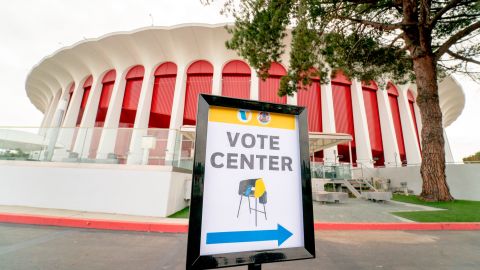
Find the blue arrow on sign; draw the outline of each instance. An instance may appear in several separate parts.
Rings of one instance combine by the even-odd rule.
[[[289,231],[279,224],[277,224],[277,229],[275,230],[242,231],[222,232],[211,232],[207,234],[206,244],[219,244],[232,243],[247,242],[270,241],[278,241],[278,246],[283,245],[281,244],[293,235],[290,231]]]

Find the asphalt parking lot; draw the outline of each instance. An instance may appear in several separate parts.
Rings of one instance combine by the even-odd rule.
[[[0,270],[43,269],[87,269],[91,270],[102,269],[133,269],[137,270],[150,269],[185,269],[186,234],[137,233],[133,232],[109,231],[22,225],[0,224]],[[316,259],[272,264],[265,264],[261,269],[431,269],[479,269],[480,261],[480,232],[476,231],[321,231],[316,233]],[[234,269],[246,269],[246,267],[239,267]]]

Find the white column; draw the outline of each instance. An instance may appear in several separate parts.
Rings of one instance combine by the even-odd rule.
[[[385,161],[385,166],[390,167],[401,166],[401,159],[399,153],[393,121],[388,95],[385,83],[385,86],[381,86],[377,92],[378,106],[380,119],[380,123],[382,132],[382,137],[384,153]]]
[[[60,98],[53,117],[51,123],[51,125],[47,132],[46,136],[48,144],[46,151],[41,155],[43,156],[42,160],[46,160],[48,161],[52,160],[55,150],[55,148],[60,130],[61,123],[67,106],[67,100]]]
[[[324,133],[336,133],[335,118],[334,113],[332,88],[331,81],[327,83],[321,85],[321,92],[322,114],[322,128]],[[338,154],[336,146],[329,148],[324,150],[324,159],[325,163],[336,163],[336,154]]]
[[[259,80],[260,80],[254,68],[251,68],[250,94],[250,99],[253,100],[259,100]]]
[[[59,133],[58,142],[65,147],[55,153],[54,160],[60,160],[64,158],[68,157],[68,153],[72,148],[73,139],[75,134],[76,127],[76,123],[83,95],[84,90],[83,85],[84,80],[77,82],[66,112],[65,117],[63,121],[62,127]],[[69,90],[67,87],[66,92],[67,96]]]
[[[108,154],[114,152],[121,110],[125,89],[126,79],[125,81],[125,76],[129,69],[123,68],[116,68],[116,77],[110,100],[106,117],[105,122],[100,139],[97,155],[97,158],[107,158]]]
[[[414,104],[414,111],[416,119],[417,126],[419,139],[420,141],[420,149],[422,146],[422,138],[421,134],[423,126],[422,122],[422,118],[421,115],[420,110],[416,102]]]
[[[79,153],[80,157],[84,158],[88,158],[89,151],[96,118],[97,113],[98,109],[98,104],[100,100],[102,89],[103,84],[101,78],[103,78],[103,73],[101,76],[93,75],[93,82],[87,101],[83,116],[80,125],[74,147],[74,152]]]
[[[367,120],[364,102],[362,87],[361,83],[357,80],[353,80],[351,86],[352,108],[353,112],[354,128],[356,145],[357,163],[362,164],[363,167],[373,167],[373,160]]]
[[[451,150],[447,134],[445,130],[445,128],[443,132],[444,139],[445,155],[445,159],[446,163],[451,163],[455,162],[452,151]]]
[[[130,143],[129,153],[127,161],[127,164],[141,164],[143,159],[142,138],[143,136],[147,135],[147,132],[150,114],[151,104],[153,92],[153,87],[155,79],[154,74],[156,66],[145,66],[145,72],[140,95],[135,119],[134,128],[132,136]]]
[[[49,127],[50,129],[52,125],[52,120],[54,116],[62,93],[61,89],[57,91],[57,92],[52,99],[47,112],[46,113],[44,119],[42,123],[42,128],[40,131],[40,135],[45,135],[48,131]]]
[[[420,150],[418,146],[417,138],[414,123],[410,109],[407,94],[410,85],[406,85],[402,85],[398,87],[399,91],[398,103],[399,107],[400,115],[405,147],[406,155],[407,160],[408,164],[421,164],[421,157]]]
[[[219,62],[214,62],[214,71],[212,81],[212,95],[219,95],[220,97],[221,93],[222,89],[221,90],[222,84],[222,69],[223,63]]]
[[[51,100],[50,100],[46,109],[44,112],[44,116],[43,118],[40,126],[41,128],[39,132],[40,134],[44,133],[43,130],[48,124],[47,123],[49,122],[49,118],[51,115],[53,110],[55,110],[55,96],[52,96]]]
[[[176,149],[175,149],[177,138],[179,139],[181,135],[179,131],[183,123],[184,105],[186,89],[187,70],[187,66],[183,65],[179,65],[177,71],[174,96],[173,100],[171,117],[168,137],[167,142],[166,164],[170,163],[174,160],[175,154]]]
[[[297,94],[296,92],[291,96],[287,96],[287,104],[290,105],[296,105],[294,106],[298,105],[298,101]],[[305,90],[301,90],[299,91],[303,91]]]

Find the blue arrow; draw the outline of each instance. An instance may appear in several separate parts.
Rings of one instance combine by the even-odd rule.
[[[270,241],[278,241],[278,246],[283,245],[281,244],[293,235],[290,231],[289,231],[279,224],[277,224],[277,229],[275,230],[244,231],[222,232],[211,232],[207,234],[206,244],[217,244],[232,243],[247,242]]]

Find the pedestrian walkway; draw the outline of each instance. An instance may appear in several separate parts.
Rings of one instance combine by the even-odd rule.
[[[356,199],[350,198],[344,203],[335,203],[323,204],[318,202],[314,202],[314,217],[316,221],[325,222],[376,222],[412,222],[412,221],[392,215],[391,212],[414,211],[442,211],[442,209],[393,201],[379,202],[374,202],[363,199]]]
[[[411,222],[411,221],[395,216],[390,212],[409,211],[437,211],[441,209],[418,205],[397,202],[391,201],[383,203],[377,203],[361,199],[354,199],[350,198],[344,203],[336,203],[322,204],[314,201],[314,217],[315,221],[324,222],[354,222],[358,223],[363,222],[367,223],[382,222]],[[40,208],[20,206],[0,206],[0,213],[7,214],[13,214],[33,216],[42,216],[60,218],[89,219],[94,220],[149,223],[176,224],[188,225],[188,219],[176,218],[166,218],[103,213],[79,211],[56,209]]]

